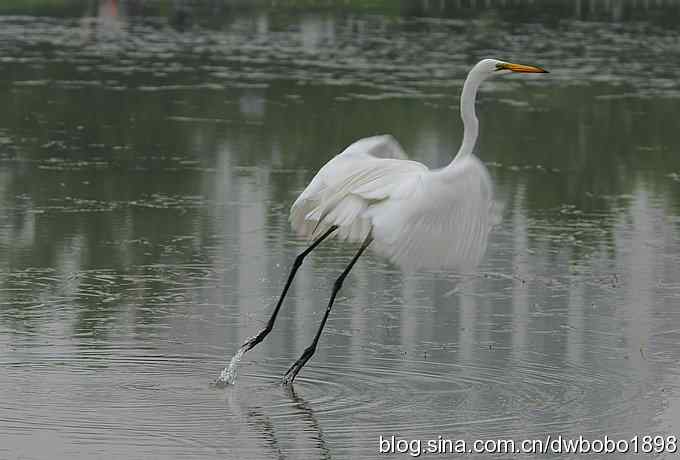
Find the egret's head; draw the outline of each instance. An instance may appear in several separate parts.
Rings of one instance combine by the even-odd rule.
[[[510,73],[548,73],[548,71],[540,67],[511,63],[494,59],[484,59],[477,64],[476,64],[471,73],[474,72],[484,79],[494,76],[502,75]]]

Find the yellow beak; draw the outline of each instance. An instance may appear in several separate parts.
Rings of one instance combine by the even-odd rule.
[[[549,73],[548,71],[540,67],[524,65],[520,64],[508,63],[500,64],[498,66],[498,70],[509,70],[513,72],[522,73]]]

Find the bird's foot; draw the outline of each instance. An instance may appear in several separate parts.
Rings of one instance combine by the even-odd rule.
[[[282,379],[282,386],[291,386],[298,373],[311,357],[316,349],[313,346],[306,349],[301,356],[288,370]]]
[[[294,380],[296,376],[299,371],[299,368],[295,369],[292,366],[286,373],[283,377],[281,382],[283,386],[288,387],[292,386]]]
[[[304,365],[304,362],[300,363],[300,360],[297,360],[291,367],[282,378],[282,385],[287,387],[291,387],[297,375],[301,369]]]

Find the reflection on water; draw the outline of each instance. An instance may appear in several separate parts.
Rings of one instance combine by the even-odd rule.
[[[0,457],[55,458],[375,458],[378,436],[476,438],[541,436],[550,433],[618,436],[678,432],[680,331],[679,160],[676,116],[679,37],[670,23],[679,14],[676,2],[549,2],[551,7],[525,2],[400,2],[398,7],[375,5],[366,13],[352,6],[303,8],[268,3],[102,1],[43,7],[0,7],[0,347]],[[333,243],[321,247],[300,270],[275,330],[242,364],[238,385],[224,392],[208,384],[239,344],[262,326],[295,255],[306,245],[288,229],[287,211],[294,198],[323,163],[355,138],[390,131],[417,160],[436,167],[447,163],[459,144],[458,93],[468,66],[482,55],[540,63],[554,71],[546,80],[499,79],[484,87],[478,109],[481,125],[479,155],[489,167],[505,209],[503,222],[492,234],[484,264],[472,275],[424,272],[409,277],[371,253],[357,264],[337,301],[316,355],[296,380],[294,395],[279,387],[277,381],[312,338],[333,282],[356,248]]]

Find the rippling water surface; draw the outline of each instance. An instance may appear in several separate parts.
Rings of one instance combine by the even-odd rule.
[[[680,134],[678,130],[680,38],[677,28],[680,10],[676,2],[521,1],[403,2],[222,2],[52,1],[2,2],[0,15],[0,459],[183,458],[376,458],[379,435],[415,439],[542,438],[547,435],[629,438],[637,434],[680,435]],[[549,78],[508,78],[485,83],[477,108],[482,127],[478,154],[489,167],[505,212],[481,266],[469,275],[425,271],[411,276],[370,253],[359,261],[339,296],[316,354],[288,391],[278,384],[283,373],[311,341],[334,281],[356,248],[332,242],[319,248],[301,269],[272,335],[242,359],[237,385],[222,390],[209,385],[242,342],[263,326],[295,256],[306,245],[289,230],[286,211],[319,166],[357,137],[392,132],[415,159],[436,167],[447,163],[459,144],[458,95],[468,67],[483,55],[541,65],[551,70]]]

